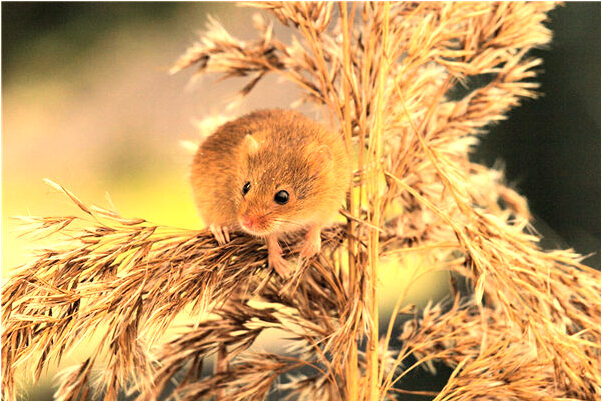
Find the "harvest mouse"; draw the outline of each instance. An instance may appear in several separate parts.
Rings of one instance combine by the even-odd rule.
[[[284,234],[300,230],[308,230],[300,256],[308,258],[320,251],[321,245],[320,231],[333,222],[343,201],[350,182],[351,172],[349,156],[342,138],[338,133],[330,131],[298,112],[282,110],[260,110],[246,115],[221,126],[200,145],[193,160],[191,178],[193,190],[200,214],[220,244],[229,241],[229,231],[242,230],[252,235],[265,238],[268,249],[268,263],[282,278],[290,273],[289,263],[283,258],[278,239]]]

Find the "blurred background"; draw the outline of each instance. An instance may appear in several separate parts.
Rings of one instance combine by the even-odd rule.
[[[243,39],[254,37],[250,10],[223,3],[22,3],[2,3],[2,279],[6,278],[12,268],[27,262],[31,241],[19,238],[16,223],[9,217],[17,215],[70,215],[76,212],[71,202],[41,181],[46,177],[69,188],[87,204],[110,205],[107,197],[125,217],[142,217],[155,223],[186,228],[201,227],[187,182],[191,154],[179,142],[199,140],[198,121],[223,112],[243,81],[231,80],[217,83],[211,78],[190,83],[191,71],[169,76],[168,69],[205,26],[208,13],[216,17],[230,33]],[[588,265],[600,268],[600,3],[570,3],[553,11],[549,23],[555,37],[549,49],[535,51],[544,61],[540,77],[542,97],[510,112],[509,119],[491,128],[473,159],[488,165],[503,163],[509,181],[527,197],[546,248],[572,247],[582,254],[593,254],[585,260]],[[258,107],[287,107],[297,96],[271,78],[261,83],[231,114],[235,116]],[[445,289],[426,292],[434,280],[444,282],[444,278],[428,278],[413,285],[415,291],[407,300],[423,305],[428,298],[440,298]],[[51,399],[52,392],[49,380],[55,372],[51,370],[42,382],[22,396],[27,399]],[[384,290],[384,296],[395,297],[395,289]],[[422,261],[407,261],[408,269]],[[403,281],[401,273],[389,283]]]

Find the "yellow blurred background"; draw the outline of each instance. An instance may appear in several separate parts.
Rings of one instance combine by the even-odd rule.
[[[245,81],[236,79],[218,83],[211,77],[190,82],[191,71],[169,76],[168,70],[172,64],[197,37],[197,32],[204,28],[210,12],[234,35],[243,38],[255,37],[251,23],[252,11],[224,3],[47,3],[35,5],[4,3],[2,7],[3,37],[2,84],[2,278],[4,283],[12,268],[27,262],[34,244],[30,239],[20,238],[17,223],[10,217],[19,215],[52,216],[71,215],[78,212],[70,200],[42,182],[48,178],[70,189],[85,203],[109,206],[108,197],[123,216],[143,218],[158,224],[189,228],[202,228],[194,206],[188,181],[191,153],[180,145],[180,141],[198,141],[201,135],[196,121],[222,113]],[[438,298],[445,293],[445,287],[435,286],[448,278],[444,272],[407,284],[407,272],[424,264],[420,256],[410,256],[404,270],[394,266],[384,270],[388,287],[382,290],[389,310],[402,287],[412,286],[406,301],[423,305],[430,296]],[[268,77],[228,115],[236,116],[257,108],[288,107],[297,95],[290,86],[280,85],[274,77]],[[39,384],[22,396],[27,399],[47,399],[51,397],[51,379],[57,369],[51,368]],[[78,362],[78,358],[69,358],[65,364]]]

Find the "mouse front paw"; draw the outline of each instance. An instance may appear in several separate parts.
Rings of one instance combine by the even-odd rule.
[[[305,242],[300,252],[300,255],[305,258],[308,259],[320,252],[321,248],[321,244],[318,240],[318,242],[309,241],[305,241]]]
[[[290,275],[293,270],[290,263],[283,258],[282,254],[282,250],[279,244],[277,235],[271,235],[267,237],[268,255],[268,266],[276,271],[281,278],[285,278]]]
[[[285,278],[289,276],[292,271],[291,264],[287,261],[280,255],[276,254],[277,255],[268,255],[268,266],[276,271],[276,272],[281,278]]]
[[[311,228],[306,235],[306,239],[302,248],[300,252],[301,257],[308,259],[320,252],[321,248],[321,241],[320,232],[321,232],[320,228]]]
[[[227,226],[223,226],[212,224],[209,226],[209,230],[211,231],[219,245],[223,245],[230,241],[229,231]]]

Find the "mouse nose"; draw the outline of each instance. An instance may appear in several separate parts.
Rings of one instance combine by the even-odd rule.
[[[240,222],[243,227],[249,229],[253,229],[256,223],[256,220],[249,216],[243,216],[240,218]]]
[[[249,214],[245,214],[240,216],[239,221],[241,228],[255,234],[262,232],[264,232],[267,228],[268,221],[264,215],[260,215],[253,213]]]

